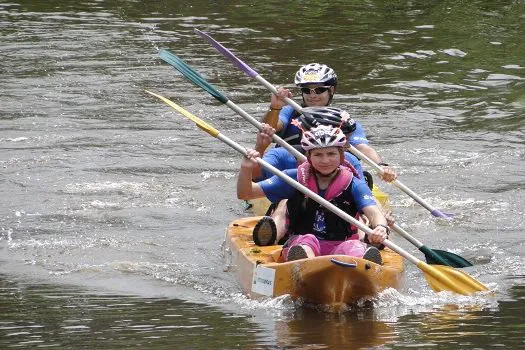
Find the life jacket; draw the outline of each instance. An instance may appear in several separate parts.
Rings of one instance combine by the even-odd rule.
[[[357,228],[322,206],[299,191],[297,191],[287,202],[287,206],[289,217],[289,229],[292,234],[306,234],[312,233],[317,210],[323,211],[326,227],[326,232],[320,237],[329,240],[335,240],[358,239]],[[346,160],[338,169],[339,173],[325,191],[324,198],[331,203],[351,216],[357,218],[358,211],[352,196],[350,185],[354,176],[357,175],[357,171]],[[298,166],[297,175],[298,182],[319,195],[319,191],[315,175],[309,162],[305,162]]]

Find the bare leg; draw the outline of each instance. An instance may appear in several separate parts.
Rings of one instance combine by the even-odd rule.
[[[277,233],[276,241],[277,242],[283,238],[288,231],[287,214],[287,201],[285,200],[280,201],[275,210],[271,215],[276,225]]]
[[[265,216],[258,221],[253,230],[253,239],[255,243],[260,246],[265,246],[277,244],[286,234],[288,229],[287,220],[287,211],[286,200],[279,202],[271,216]]]

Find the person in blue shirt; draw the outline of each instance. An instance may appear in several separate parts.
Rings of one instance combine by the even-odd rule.
[[[265,196],[273,202],[277,202],[287,198],[289,229],[292,235],[287,244],[286,261],[331,254],[342,254],[366,258],[381,265],[381,256],[377,248],[363,242],[356,228],[303,194],[277,176],[256,183],[252,181],[252,170],[258,165],[254,159],[261,154],[255,150],[249,150],[242,161],[237,180],[237,198],[247,200]],[[344,158],[344,148],[347,143],[345,135],[340,128],[326,125],[320,125],[302,133],[301,146],[306,152],[307,162],[302,163],[298,168],[285,171],[288,175],[350,215],[356,217],[361,214],[365,215],[373,229],[372,233],[368,236],[368,241],[375,245],[381,244],[388,236],[389,230],[386,219],[377,205],[372,194],[365,181],[357,177],[357,172]]]
[[[301,90],[302,103],[302,107],[325,107],[330,105],[336,91],[338,79],[334,70],[326,65],[315,63],[311,63],[301,67],[297,72],[294,79],[295,85]],[[272,94],[270,106],[263,118],[263,122],[270,125],[277,131],[279,136],[292,145],[299,144],[301,136],[300,130],[292,121],[298,119],[300,115],[292,106],[286,104],[285,97],[292,98],[292,94],[290,90],[281,87],[278,90],[278,95]],[[362,126],[359,122],[355,122],[355,129],[352,134],[347,136],[348,142],[373,161],[383,167],[382,179],[388,182],[393,181],[396,177],[394,169],[386,164],[381,157],[369,144],[364,130]],[[262,155],[266,149],[256,148]],[[278,164],[271,164],[281,169]]]
[[[346,111],[332,107],[307,107],[302,109],[302,114],[296,119],[292,121],[295,128],[298,128],[295,124],[300,124],[299,128],[304,127],[308,129],[315,126],[324,125],[329,125],[341,128],[347,138],[353,135],[358,125],[349,115]],[[280,170],[296,168],[298,164],[295,157],[283,147],[275,147],[267,150],[263,157],[265,161],[271,164]],[[349,152],[344,153],[345,158],[358,172],[359,178],[364,178],[362,167],[359,159]],[[271,172],[263,168],[257,169],[253,172],[254,176],[254,180],[263,180],[274,175]],[[255,149],[261,152],[269,146],[272,140],[270,139],[258,137],[256,142]],[[293,146],[302,153],[304,153],[299,143]]]
[[[329,125],[333,127],[339,127],[347,137],[351,137],[356,129],[357,123],[352,119],[346,111],[333,107],[307,107],[302,109],[302,114],[291,123],[299,130],[310,128],[322,125]],[[286,218],[286,200],[281,203],[277,203],[271,206],[269,211],[271,215],[267,214],[258,221],[254,229],[253,234],[254,241],[257,245],[262,246],[273,244],[275,240],[279,241],[284,237],[288,231],[288,226]],[[285,149],[281,147],[270,148],[264,155],[263,159],[275,167],[280,170],[291,169],[295,169],[298,164],[294,156]],[[271,137],[267,137],[268,134],[273,134],[273,128],[267,124],[263,124],[263,132],[258,134],[255,149],[259,152],[265,149],[272,142]],[[344,152],[344,157],[357,171],[357,176],[362,179],[364,178],[361,164],[357,158],[348,152]],[[274,174],[263,168],[255,166],[252,171],[253,181],[259,181],[270,177]],[[389,213],[386,213],[390,223],[394,221]],[[300,144],[295,147],[301,148]]]

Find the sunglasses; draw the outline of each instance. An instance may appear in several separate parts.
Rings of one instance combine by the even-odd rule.
[[[310,94],[313,92],[318,95],[323,93],[330,89],[330,86],[320,86],[322,87],[310,88],[304,87],[300,89],[303,94]]]

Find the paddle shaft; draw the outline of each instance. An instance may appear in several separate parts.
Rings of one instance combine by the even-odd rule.
[[[393,230],[401,236],[406,239],[411,243],[418,248],[419,248],[423,246],[423,243],[418,240],[407,232],[396,223],[395,223],[391,226]]]
[[[366,234],[369,234],[373,231],[363,223],[357,220],[325,199],[293,179],[261,158],[259,157],[255,159],[257,163],[282,179],[288,184],[292,186],[296,189],[331,211],[346,221],[359,228]],[[401,255],[411,262],[417,265],[421,261],[394,243],[389,240],[386,240],[382,243],[387,247]],[[237,143],[223,134],[219,133],[216,137],[245,156],[247,155],[247,150]]]
[[[346,221],[361,229],[365,234],[369,234],[373,231],[369,227],[354,218],[345,212],[317,194],[293,179],[258,156],[255,160],[260,165],[281,178],[287,183],[333,212]],[[160,99],[182,114],[190,119],[201,129],[210,135],[222,141],[245,156],[247,156],[247,150],[239,144],[221,133],[212,126],[184,109],[172,101],[162,96],[147,90],[146,92]],[[417,265],[422,262],[418,259],[388,240],[384,240],[383,244],[404,257],[408,260]]]
[[[432,206],[405,185],[397,179],[391,182],[391,183],[411,197],[426,209],[431,212],[432,216],[441,217],[449,218],[438,209]],[[360,159],[364,160],[367,164],[375,169],[379,174],[383,173],[382,167],[376,163],[352,145],[349,145],[350,152]],[[265,79],[258,74],[255,78],[257,80],[274,94],[277,95],[278,91],[275,86],[270,83]],[[301,113],[302,107],[298,103],[291,99],[287,97],[283,98],[286,102],[286,103],[292,106],[297,112]]]
[[[251,123],[260,130],[262,129],[262,124],[231,101],[213,86],[209,83],[197,72],[190,67],[180,58],[167,50],[160,50],[159,55],[162,59],[171,65],[188,79],[207,92],[222,103],[226,105]],[[407,233],[399,228],[394,227],[394,231],[399,233],[417,246],[419,250],[423,252],[426,258],[428,263],[448,265],[455,267],[463,267],[473,265],[461,257],[449,252],[436,251],[419,244],[416,240]],[[305,161],[306,157],[299,152],[278,136],[274,134],[272,138],[275,142],[281,145],[290,152],[299,160]],[[257,79],[263,84],[275,93],[277,92],[276,88],[271,84],[265,80],[255,71],[251,71],[249,74]],[[364,159],[370,161],[366,156],[362,154],[356,149],[352,148],[354,152],[359,154]],[[244,65],[240,64],[239,67],[244,70],[249,69]],[[292,105],[295,101],[289,100]],[[448,259],[443,259],[444,255]],[[164,102],[169,104],[168,100]],[[196,123],[202,127],[202,124]],[[300,108],[300,106],[295,107]]]
[[[243,117],[246,120],[253,125],[259,130],[262,130],[262,124],[253,117],[238,106],[234,103],[229,100],[226,104],[229,108],[233,110]],[[306,161],[306,157],[301,153],[276,134],[274,133],[271,138],[277,143],[287,150],[297,159],[302,161]]]
[[[262,124],[241,108],[230,100],[216,88],[205,80],[199,73],[194,70],[180,58],[174,54],[166,50],[161,50],[159,54],[161,58],[171,65],[191,81],[206,91],[219,101],[227,106],[253,125],[260,130],[262,130]],[[299,160],[305,161],[306,157],[288,144],[288,143],[275,134],[271,136],[275,142],[282,146],[292,153]],[[250,75],[254,77],[262,84],[274,93],[278,93],[276,88],[262,77],[256,71],[251,71]],[[419,248],[423,245],[395,224],[394,230],[406,238]],[[352,146],[351,150],[366,161],[373,163],[371,160]],[[288,103],[298,110],[302,108],[292,100],[286,97],[287,104]],[[241,65],[242,70],[247,68]],[[168,99],[165,103],[170,103]],[[382,170],[378,165],[378,170]]]
[[[226,104],[235,111],[260,130],[262,127],[260,123],[252,117],[230,101],[229,100]],[[412,236],[398,225],[394,224],[392,227],[395,232],[399,234],[417,247],[417,249],[424,245],[414,237]],[[381,167],[375,163],[365,155],[355,148],[354,146],[350,145],[350,149],[352,153],[376,168],[380,172],[382,172]],[[273,93],[277,95],[278,92],[276,87],[259,75],[255,75],[255,79],[257,80],[266,87]],[[286,102],[291,105],[297,110],[300,111],[301,107],[294,101],[288,98],[284,98]],[[289,144],[281,138],[278,138],[278,142],[282,147]],[[301,157],[295,156],[298,159],[306,160],[306,157],[302,154],[296,151]],[[394,181],[403,186],[398,180]]]
[[[214,39],[209,35],[197,29],[194,29],[195,32],[206,40],[237,67],[249,76],[254,78],[273,93],[277,95],[278,92],[275,86],[266,80],[258,73],[237,57],[228,49]],[[438,209],[432,206],[405,185],[397,179],[391,182],[392,184],[408,195],[430,212],[433,216],[438,217],[449,218],[449,216]],[[351,146],[350,150],[353,154],[362,159],[380,173],[384,172],[381,167],[356,149],[355,147]],[[297,111],[301,114],[302,107],[290,98],[285,98],[283,99]]]
[[[483,284],[466,274],[447,266],[431,266],[413,256],[387,239],[382,243],[399,254],[409,261],[415,264],[424,274],[427,281],[434,291],[438,291],[449,290],[461,294],[468,295],[480,291],[486,291],[487,289]],[[303,186],[286,175],[260,158],[255,159],[261,166],[265,167],[298,190],[315,200],[345,220],[360,228],[367,234],[371,234],[371,229],[366,226],[307,188]],[[216,129],[199,118],[195,116],[170,100],[164,97],[148,91],[146,91],[150,94],[157,97],[194,122],[200,128],[205,131],[210,135],[219,139],[246,156],[247,152],[245,148],[223,135]]]
[[[159,55],[162,59],[181,73],[189,80],[206,91],[220,102],[226,105],[239,114],[253,125],[260,130],[262,130],[262,124],[249,114],[243,110],[229,99],[215,87],[211,84],[203,77],[180,58],[176,55],[167,50],[160,50]],[[277,134],[272,135],[272,140],[288,150],[293,155],[298,159],[306,159],[300,152],[280,138]]]

